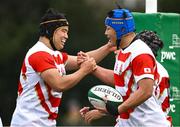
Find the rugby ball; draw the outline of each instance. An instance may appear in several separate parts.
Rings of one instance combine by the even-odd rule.
[[[123,102],[123,99],[121,95],[117,90],[112,87],[105,85],[97,85],[93,87],[88,91],[88,98],[90,103],[96,108],[104,109],[106,105],[105,102],[108,100],[113,105],[117,107],[119,105]]]

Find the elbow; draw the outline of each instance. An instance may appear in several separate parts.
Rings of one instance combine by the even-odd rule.
[[[60,84],[56,90],[59,92],[63,92],[67,90],[67,88],[65,86],[61,85]]]

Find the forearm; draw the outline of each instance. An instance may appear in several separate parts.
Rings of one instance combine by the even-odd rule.
[[[151,97],[151,93],[150,95],[149,92],[146,91],[140,88],[132,94],[130,96],[127,100],[120,105],[119,104],[118,111],[120,113],[127,111],[129,109],[134,108],[145,102],[147,99]]]
[[[87,52],[88,55],[92,57],[96,60],[96,63],[100,62],[101,60],[111,52],[110,49],[109,45],[107,44],[105,45],[104,45],[99,48],[98,49]]]
[[[66,70],[75,70],[79,69],[79,65],[77,63],[77,56],[68,55],[68,58],[66,66],[65,65]]]
[[[82,69],[80,69],[73,73],[68,75],[65,75],[61,76],[58,71],[57,69],[49,69],[47,70],[42,73],[41,72],[41,76],[46,83],[53,89],[57,91],[64,91],[68,89],[69,89],[77,84],[81,79],[87,75],[87,71],[86,71]]]
[[[88,73],[83,72],[80,68],[79,70],[78,70],[75,72],[71,74],[62,76],[62,78],[61,76],[58,84],[59,88],[60,91],[64,91],[69,89],[73,87],[78,84],[78,82],[84,78]]]
[[[103,68],[104,67],[97,66],[96,70],[92,73],[92,74],[102,81],[103,82],[107,84],[108,85],[114,86],[114,75],[112,70]]]

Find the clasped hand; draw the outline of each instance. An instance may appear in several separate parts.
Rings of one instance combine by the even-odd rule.
[[[89,70],[93,71],[97,68],[95,59],[94,58],[89,56],[88,54],[81,51],[79,53],[78,51],[77,58],[77,64],[81,67],[79,68],[86,67],[87,70],[89,67]]]

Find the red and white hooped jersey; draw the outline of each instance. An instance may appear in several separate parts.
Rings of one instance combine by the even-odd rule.
[[[170,82],[169,75],[166,69],[157,61],[157,69],[158,73],[157,78],[158,79],[157,82],[158,86],[156,87],[155,94],[164,113],[167,118],[170,122],[172,125],[172,117],[170,116],[168,116],[168,114],[170,110]]]
[[[65,68],[65,64],[67,60],[68,56],[66,53],[62,53],[58,51],[54,51],[50,49],[41,42],[38,41],[27,53],[22,66],[21,71],[20,78],[18,86],[18,94],[16,106],[11,122],[11,126],[13,127],[17,127],[21,126],[25,127],[32,126],[30,127],[36,126],[38,127],[43,126],[41,127],[50,126],[56,126],[56,120],[58,113],[58,106],[60,105],[62,94],[62,92],[57,92],[50,88],[50,86],[44,82],[40,75],[40,73],[48,69],[53,68],[57,68],[59,72],[60,75],[65,75],[66,73]]]
[[[116,63],[115,61],[114,71],[115,87],[121,94],[124,100],[124,101],[128,99],[131,94],[138,89],[138,81],[139,81],[144,78],[149,78],[155,80],[155,76],[157,72],[156,60],[151,50],[144,42],[139,39],[130,44],[127,48],[123,50],[121,49],[116,57]],[[161,108],[155,95],[155,88],[158,86],[155,83],[154,88],[153,95],[147,100],[145,102],[138,106],[134,109],[129,109],[128,111],[121,114],[117,117],[117,122],[116,126],[124,127],[141,126],[151,126],[168,127],[169,125],[168,121],[167,121],[165,116],[163,113]]]

